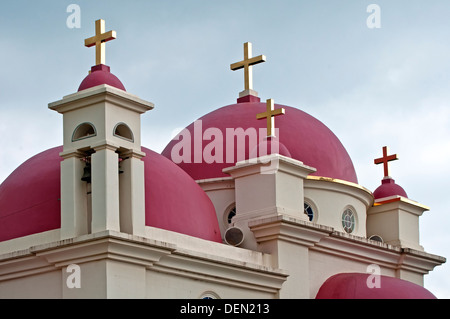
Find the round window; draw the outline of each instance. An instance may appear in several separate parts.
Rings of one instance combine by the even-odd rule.
[[[344,231],[348,233],[352,233],[354,231],[355,227],[355,216],[354,212],[350,209],[347,209],[343,212],[342,217],[342,225],[344,229]]]

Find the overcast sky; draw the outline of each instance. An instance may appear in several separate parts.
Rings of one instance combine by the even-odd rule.
[[[107,44],[106,63],[125,86],[127,91],[155,104],[155,109],[143,115],[143,145],[160,153],[170,140],[173,131],[186,126],[203,115],[222,106],[234,103],[243,87],[243,71],[230,72],[229,65],[243,59],[243,42],[253,42],[253,55],[266,54],[267,62],[254,67],[254,87],[263,101],[271,97],[278,103],[299,108],[318,118],[338,136],[352,158],[361,185],[373,191],[380,183],[383,173],[382,167],[373,165],[373,159],[381,156],[382,146],[386,145],[401,158],[391,165],[391,176],[407,191],[408,197],[432,208],[421,217],[421,243],[427,252],[448,257],[450,253],[450,106],[450,0],[398,0],[394,1],[336,0],[309,1],[289,0],[271,1],[232,0],[224,1],[199,0],[167,1],[63,1],[41,0],[37,1],[1,1],[0,13],[0,146],[3,153],[0,157],[0,182],[29,157],[47,149],[62,144],[62,116],[47,108],[48,103],[61,99],[65,95],[74,93],[94,62],[94,48],[84,48],[84,39],[94,35],[94,21],[101,18],[106,20],[106,30],[117,30],[117,39]],[[425,287],[441,298],[450,298],[450,267],[447,262],[425,277]],[[69,28],[67,7],[73,3],[80,7],[80,28]],[[369,28],[366,21],[373,12],[366,12],[371,3],[380,7],[380,28]]]

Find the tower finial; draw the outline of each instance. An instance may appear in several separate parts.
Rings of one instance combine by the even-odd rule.
[[[389,172],[389,167],[388,163],[391,161],[398,160],[399,158],[397,154],[389,155],[388,154],[388,148],[389,147],[385,146],[383,148],[383,156],[380,158],[374,160],[374,164],[379,164],[383,163],[384,171],[384,178],[390,177]]]
[[[98,19],[100,20],[95,21],[95,36],[85,39],[85,46],[88,47],[96,46],[96,65],[105,64],[105,43],[111,40],[116,39],[116,31],[111,31],[105,32],[105,21],[102,19]]]
[[[244,60],[234,63],[230,65],[230,69],[234,71],[239,69],[244,68],[244,91],[240,92],[239,97],[243,97],[249,95],[258,96],[257,92],[253,90],[253,85],[252,66],[256,64],[261,63],[266,61],[266,57],[264,55],[260,55],[256,57],[252,57],[252,45],[249,41],[244,44]]]

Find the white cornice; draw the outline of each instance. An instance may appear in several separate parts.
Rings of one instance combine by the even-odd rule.
[[[54,110],[60,113],[65,113],[76,109],[103,102],[108,102],[134,111],[138,113],[143,113],[154,108],[154,104],[144,100],[132,94],[105,84],[98,86],[65,96],[61,100],[49,103],[48,107],[52,110]]]
[[[19,253],[0,256],[0,281],[13,279],[56,270],[74,264],[100,260],[111,260],[125,262],[144,267],[149,270],[160,272],[232,286],[255,290],[272,294],[276,294],[288,276],[285,271],[271,267],[262,253],[256,252],[190,237],[180,234],[159,229],[149,228],[150,232],[155,233],[156,238],[163,236],[172,240],[164,241],[111,231],[106,231],[34,246]],[[194,243],[183,245],[183,238]]]

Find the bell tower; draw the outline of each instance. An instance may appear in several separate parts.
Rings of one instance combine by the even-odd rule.
[[[145,231],[145,209],[144,164],[141,159],[146,155],[141,150],[141,133],[140,116],[147,111],[153,109],[154,105],[126,92],[121,82],[110,72],[110,68],[105,65],[105,42],[116,38],[116,31],[104,32],[104,20],[96,20],[96,36],[85,40],[85,46],[96,46],[96,65],[91,68],[91,72],[83,81],[77,93],[69,95],[58,101],[49,104],[49,108],[63,115],[63,151],[59,155],[64,159],[61,163],[61,238],[63,239],[106,230],[113,230],[142,236]]]

